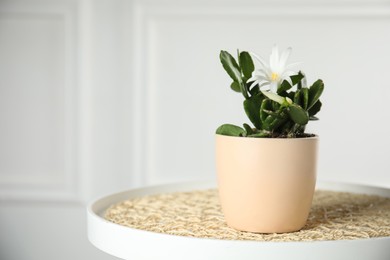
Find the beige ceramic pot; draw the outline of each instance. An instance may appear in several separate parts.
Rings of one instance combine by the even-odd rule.
[[[260,233],[282,233],[300,230],[305,225],[310,209],[316,181],[316,166],[318,137],[298,138],[250,138],[216,135],[216,161],[219,195],[223,213],[226,221],[229,226],[239,230]]]

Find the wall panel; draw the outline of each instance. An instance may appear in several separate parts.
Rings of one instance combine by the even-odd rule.
[[[0,117],[1,124],[0,135],[0,197],[4,199],[19,200],[75,200],[77,195],[77,145],[76,140],[77,122],[76,49],[75,42],[77,35],[77,31],[75,27],[77,14],[73,5],[40,5],[32,7],[18,2],[13,3],[5,2],[1,4],[0,15]]]
[[[203,178],[214,178],[214,144],[213,133],[218,125],[226,122],[240,124],[247,120],[241,106],[242,96],[229,91],[229,81],[218,60],[219,49],[226,49],[234,53],[236,48],[253,51],[265,57],[269,55],[272,45],[279,44],[282,49],[292,45],[294,51],[291,62],[304,61],[301,67],[308,76],[309,82],[322,77],[326,84],[326,90],[323,97],[325,104],[320,114],[320,121],[312,123],[308,129],[321,135],[321,156],[319,168],[320,178],[325,179],[390,185],[390,180],[386,171],[389,167],[388,159],[390,139],[385,136],[390,129],[390,124],[382,119],[387,108],[385,100],[390,99],[390,93],[383,78],[374,75],[385,75],[390,65],[389,56],[390,5],[385,2],[338,3],[334,2],[312,4],[299,1],[293,4],[279,2],[275,4],[249,2],[245,4],[233,1],[223,5],[218,2],[206,4],[167,2],[163,4],[138,1],[135,10],[135,37],[136,77],[134,83],[136,89],[138,140],[136,150],[140,151],[136,171],[143,174],[145,183],[156,183]]]

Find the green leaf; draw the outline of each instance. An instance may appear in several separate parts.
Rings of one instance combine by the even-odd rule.
[[[250,137],[259,138],[266,137],[270,137],[271,135],[271,133],[267,131],[262,131],[255,133],[247,136]]]
[[[235,81],[240,84],[242,83],[241,73],[238,65],[234,57],[227,52],[222,50],[220,53],[220,60],[225,70],[232,79],[234,81]]]
[[[270,114],[265,111],[271,111],[272,109],[272,101],[269,99],[264,99],[261,104],[260,111],[260,118],[263,123],[269,115]]]
[[[294,103],[295,103],[299,105],[304,109],[306,110],[308,105],[309,97],[309,93],[307,88],[302,88],[298,90],[297,90],[294,95],[294,99],[293,97]]]
[[[292,91],[287,93],[286,91],[287,95],[283,95],[283,93],[281,96],[289,97],[292,101],[294,98],[294,94],[296,93]]]
[[[282,127],[281,125],[280,131],[283,133],[287,133],[291,132],[291,130],[295,124],[292,120],[290,120],[286,121],[283,125]]]
[[[315,82],[313,84],[309,89],[309,100],[308,109],[310,109],[319,99],[324,89],[324,85],[323,81],[319,79]]]
[[[250,135],[254,133],[253,129],[247,124],[245,123],[244,122],[243,126],[246,131],[246,135]]]
[[[282,112],[284,111],[280,110],[276,112],[269,110],[263,109],[262,111],[267,114],[272,116],[276,118],[284,119],[286,118],[286,114]]]
[[[272,102],[272,110],[275,111],[279,110],[282,106],[283,108],[283,106],[276,102]]]
[[[308,88],[303,88],[299,91],[301,92],[301,96],[302,104],[301,103],[302,108],[306,110],[308,106],[309,98],[309,92]]]
[[[279,93],[286,91],[292,88],[292,86],[288,81],[284,80],[279,87],[277,91]]]
[[[292,86],[288,81],[284,80],[281,85],[278,89],[278,94],[279,94],[284,91],[286,91],[290,89],[304,78],[304,75],[300,72],[296,75],[294,75],[290,76],[292,82]]]
[[[292,83],[293,86],[300,82],[305,76],[300,72],[296,75],[294,75],[290,76]]]
[[[263,109],[262,111],[267,114],[275,117],[278,117],[280,115],[278,113],[270,110]]]
[[[217,128],[216,133],[217,134],[229,136],[244,136],[246,133],[244,129],[238,126],[237,126],[230,124],[224,124]]]
[[[301,125],[305,125],[307,124],[309,120],[309,116],[308,114],[303,108],[296,104],[291,104],[287,109],[287,111],[291,119],[297,124]]]
[[[233,91],[241,93],[241,91],[240,84],[238,82],[234,81],[233,81],[230,86]]]
[[[252,72],[254,71],[254,64],[252,59],[249,53],[245,51],[239,54],[239,64],[240,64],[243,75],[248,79],[252,76]]]
[[[262,121],[263,129],[270,131],[275,131],[280,125],[284,124],[287,119],[287,115],[284,111],[285,107],[284,109],[280,109],[277,111],[272,111],[274,102],[268,99],[264,99],[266,100],[263,100],[260,112],[260,117]]]
[[[321,110],[322,104],[320,100],[318,100],[308,111],[309,116],[312,117],[315,115]]]
[[[251,95],[252,96],[257,95],[260,91],[260,90],[258,86],[259,85],[256,85],[252,87],[249,91]],[[250,85],[251,84],[247,84],[247,88],[249,89]]]
[[[292,128],[291,128],[287,134],[287,136],[291,138],[295,138],[299,133],[304,133],[306,125],[304,125],[294,124]]]
[[[261,129],[262,128],[260,116],[260,108],[264,97],[260,92],[258,95],[252,96],[244,101],[243,103],[244,109],[248,117],[253,124],[257,129]]]
[[[265,96],[271,100],[272,100],[282,105],[285,105],[287,101],[285,100],[287,99],[274,93],[269,91],[261,91]]]
[[[294,95],[294,100],[293,98],[294,103],[300,105],[302,104],[301,99],[301,90],[297,90]]]
[[[264,129],[268,130],[269,131],[275,131],[275,130],[286,122],[286,119],[278,117],[275,117],[270,115],[265,119],[263,123]]]
[[[314,121],[315,121],[319,120],[319,118],[314,116],[311,116],[310,115],[309,120]]]

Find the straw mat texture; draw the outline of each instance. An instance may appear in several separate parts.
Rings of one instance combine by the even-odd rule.
[[[390,198],[368,195],[328,191],[316,191],[311,211],[306,225],[301,231],[283,234],[259,234],[234,230],[226,225],[219,203],[217,191],[214,189],[189,192],[181,192],[162,194],[131,199],[113,205],[106,211],[105,218],[110,221],[128,227],[155,232],[183,236],[230,240],[281,241],[308,241],[331,240],[350,240],[390,236]]]

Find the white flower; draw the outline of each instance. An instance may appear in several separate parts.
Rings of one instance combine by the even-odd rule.
[[[277,90],[284,80],[286,80],[292,85],[290,76],[298,74],[295,72],[289,69],[299,63],[297,63],[286,65],[286,63],[291,53],[292,49],[291,47],[286,49],[279,58],[279,54],[278,47],[275,45],[272,50],[269,65],[261,58],[255,54],[251,53],[259,62],[262,67],[253,71],[252,76],[247,82],[253,82],[251,87],[257,84],[261,87],[268,87],[273,93],[277,93]]]

